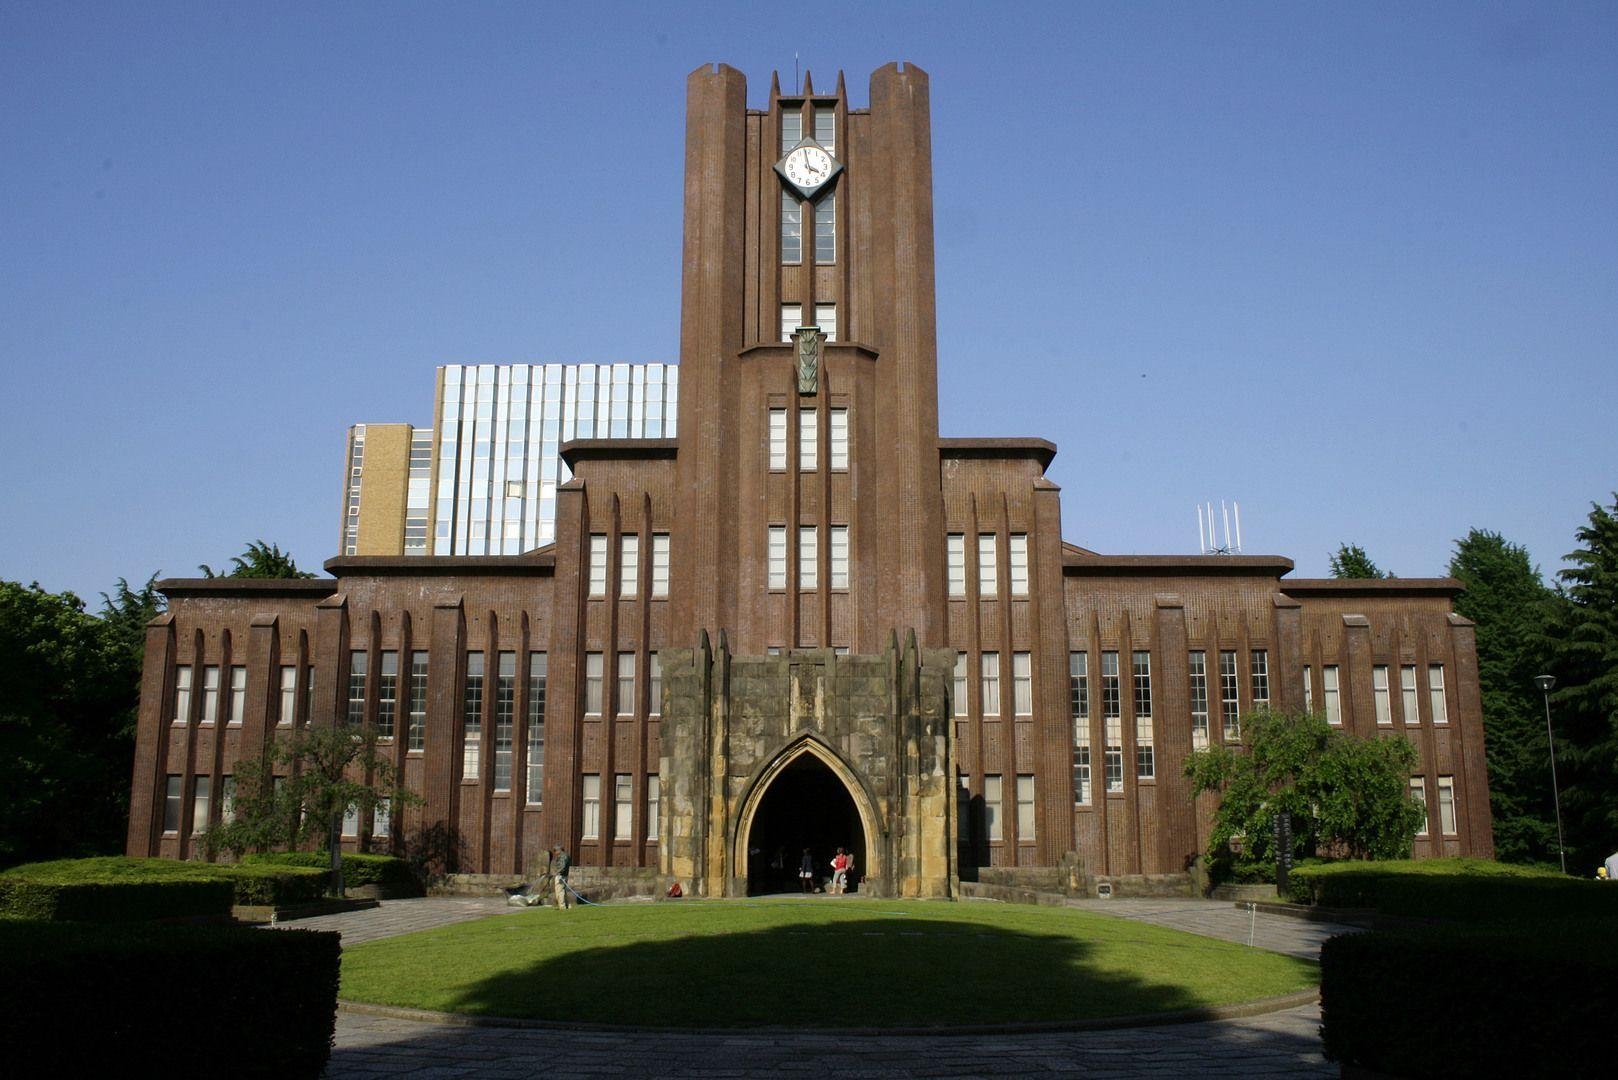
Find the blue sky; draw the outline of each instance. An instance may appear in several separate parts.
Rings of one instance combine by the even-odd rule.
[[[946,435],[1040,435],[1056,442],[1067,539],[1109,554],[1193,551],[1199,501],[1239,500],[1247,552],[1289,555],[1301,576],[1323,575],[1336,543],[1353,540],[1402,577],[1442,574],[1455,539],[1474,526],[1499,530],[1553,572],[1595,500],[1610,502],[1618,476],[1618,6],[1599,4],[909,4],[721,5],[0,3],[0,575],[94,597],[117,580],[222,565],[256,537],[278,543],[311,569],[336,553],[345,427],[355,421],[428,423],[436,364],[677,360],[684,78],[706,60],[740,67],[759,106],[775,69],[790,83],[795,56],[826,86],[841,68],[860,107],[872,69],[897,58],[932,75],[942,428]]]

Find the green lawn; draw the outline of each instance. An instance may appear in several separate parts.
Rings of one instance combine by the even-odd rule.
[[[341,994],[347,1000],[491,1016],[642,1026],[695,1027],[885,1027],[1069,1021],[1231,1004],[1304,990],[1319,983],[1317,964],[1135,922],[1072,910],[945,902],[781,900],[695,901],[576,908],[568,913],[544,907],[344,949]]]

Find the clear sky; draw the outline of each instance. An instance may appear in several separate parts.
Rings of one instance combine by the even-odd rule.
[[[1442,574],[1455,540],[1473,526],[1500,530],[1553,572],[1590,509],[1618,486],[1618,5],[1596,4],[816,4],[0,3],[0,576],[95,596],[116,581],[223,566],[252,539],[276,542],[312,570],[337,552],[345,428],[354,421],[429,423],[436,364],[677,360],[685,75],[707,60],[738,66],[761,106],[774,69],[790,84],[796,56],[823,87],[845,70],[854,105],[866,105],[869,71],[897,58],[932,75],[942,429],[947,436],[1039,435],[1056,442],[1067,539],[1105,553],[1192,552],[1199,501],[1239,500],[1246,552],[1291,556],[1300,576],[1323,575],[1335,544],[1352,540],[1402,577]]]

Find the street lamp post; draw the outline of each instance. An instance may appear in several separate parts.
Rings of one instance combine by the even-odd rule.
[[[1535,681],[1540,689],[1544,698],[1553,792],[1553,803],[1555,807],[1558,837],[1558,846],[1562,872],[1566,874],[1566,865],[1565,848],[1559,802],[1559,792],[1556,775],[1556,766],[1554,745],[1548,696],[1556,681],[1555,677],[1549,674],[1536,676]]]

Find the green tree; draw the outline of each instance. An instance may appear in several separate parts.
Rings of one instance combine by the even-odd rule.
[[[1547,645],[1551,670],[1558,680],[1551,698],[1563,811],[1570,862],[1577,861],[1581,871],[1592,868],[1618,844],[1618,515],[1618,492],[1611,507],[1593,504],[1588,522],[1575,533],[1582,546],[1565,557],[1571,565],[1559,573],[1561,598]]]
[[[1378,579],[1395,577],[1391,572],[1383,572],[1359,545],[1341,544],[1335,553],[1329,555],[1329,561],[1331,576],[1340,579]]]
[[[1455,601],[1456,612],[1474,621],[1496,857],[1505,862],[1557,862],[1556,836],[1548,749],[1541,693],[1532,680],[1545,671],[1544,640],[1557,608],[1556,595],[1544,582],[1525,548],[1506,541],[1499,533],[1474,528],[1458,542],[1447,574],[1461,581],[1466,590]]]
[[[346,811],[353,806],[364,818],[385,801],[391,815],[422,800],[403,786],[403,779],[387,754],[380,750],[375,728],[313,726],[270,743],[261,758],[239,761],[235,767],[236,789],[231,819],[210,830],[205,841],[211,851],[223,850],[236,855],[325,844],[332,855],[333,891],[341,892],[340,826]]]
[[[0,580],[0,865],[53,857],[112,853],[123,848],[127,825],[127,803],[133,752],[133,718],[138,699],[140,659],[129,647],[120,623],[88,614],[82,601],[71,592],[49,593],[38,586]]]
[[[1218,745],[1193,752],[1184,766],[1196,794],[1212,790],[1220,795],[1208,851],[1217,878],[1245,881],[1272,880],[1277,855],[1273,831],[1276,817],[1283,812],[1291,815],[1294,859],[1324,854],[1370,859],[1408,857],[1423,812],[1408,796],[1408,779],[1417,757],[1409,741],[1399,737],[1357,738],[1331,728],[1320,714],[1261,710],[1244,721],[1241,747]]]
[[[225,574],[217,574],[207,563],[198,567],[207,578],[221,577],[271,579],[313,578],[315,574],[299,570],[291,554],[281,552],[278,545],[257,540],[250,543],[244,553],[231,559],[235,567]]]

